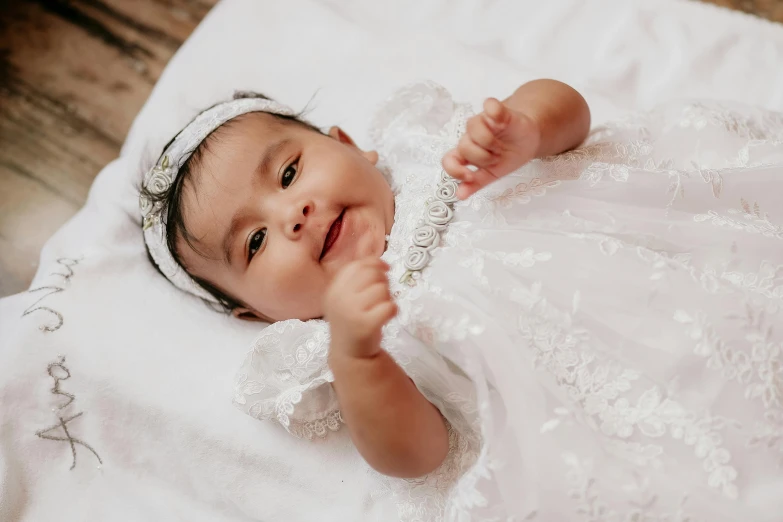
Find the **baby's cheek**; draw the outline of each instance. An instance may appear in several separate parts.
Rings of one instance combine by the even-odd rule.
[[[320,316],[321,302],[324,289],[323,274],[318,273],[305,263],[292,263],[293,255],[287,258],[283,257],[275,262],[269,259],[261,267],[261,263],[248,272],[242,290],[246,296],[243,300],[264,314],[277,320],[292,319],[307,319]]]
[[[325,275],[319,266],[313,264],[304,263],[300,264],[290,264],[283,281],[276,294],[292,313],[291,317],[303,318],[302,316],[314,317],[320,315],[321,305],[326,285]]]
[[[374,218],[368,211],[359,216],[360,219],[356,219],[354,232],[355,238],[355,247],[353,251],[353,259],[360,259],[366,257],[380,257],[383,253],[385,249],[385,231],[380,220]]]
[[[359,250],[360,250],[361,257],[381,257],[385,249],[385,235],[371,234],[367,234],[362,237]]]

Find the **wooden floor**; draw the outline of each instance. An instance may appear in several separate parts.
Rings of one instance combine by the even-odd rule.
[[[92,180],[102,167],[116,157],[133,118],[144,102],[166,62],[217,0],[0,0],[0,297],[26,289],[34,273],[40,248],[48,237],[79,209],[85,200]],[[708,0],[717,4],[742,10],[783,22],[783,0]]]
[[[166,62],[216,2],[210,0],[0,0],[0,297],[26,289],[35,271],[39,252],[45,240],[84,204],[92,180],[102,167],[117,156],[132,120],[143,104]]]

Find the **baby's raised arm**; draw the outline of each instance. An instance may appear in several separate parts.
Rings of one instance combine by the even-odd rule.
[[[379,472],[396,477],[417,477],[431,472],[441,464],[448,452],[448,434],[445,422],[440,413],[419,391],[407,375],[380,346],[382,326],[396,314],[396,307],[390,295],[386,274],[387,266],[379,259],[367,258],[348,264],[333,280],[326,295],[324,306],[331,333],[329,364],[335,377],[334,386],[340,402],[341,411],[354,443],[365,460]],[[465,134],[456,148],[443,157],[445,171],[462,181],[459,196],[464,198],[496,179],[513,171],[531,159],[555,154],[577,146],[586,137],[590,123],[590,112],[582,96],[569,86],[553,80],[537,80],[524,85],[503,102],[489,98],[484,105],[484,112],[469,120]]]
[[[325,298],[326,318],[330,325],[331,338],[329,364],[335,378],[334,387],[337,393],[343,418],[347,425],[353,441],[363,458],[376,470],[386,475],[407,478],[422,476],[436,469],[442,462],[448,452],[448,435],[444,420],[437,409],[422,395],[407,375],[381,347],[381,327],[396,314],[397,309],[390,295],[386,273],[388,266],[378,258],[365,258],[351,263],[341,270],[332,282]]]
[[[486,100],[482,112],[468,121],[465,133],[456,147],[443,157],[443,166],[447,173],[462,181],[458,194],[460,198],[464,199],[495,180],[512,172],[532,159],[545,157],[563,152],[578,146],[586,137],[590,127],[590,110],[584,98],[570,86],[555,80],[541,79],[524,84],[502,103],[493,97]]]

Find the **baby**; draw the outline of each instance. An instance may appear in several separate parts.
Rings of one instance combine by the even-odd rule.
[[[166,240],[174,259],[203,287],[224,303],[236,317],[272,322],[295,318],[303,320],[324,317],[331,326],[330,362],[343,415],[356,446],[371,466],[383,473],[403,477],[421,476],[435,469],[445,458],[449,442],[442,417],[380,346],[382,326],[397,314],[386,277],[387,265],[380,260],[395,217],[394,194],[377,166],[378,153],[360,150],[344,130],[333,126],[326,135],[287,111],[275,111],[270,103],[265,110],[240,114],[212,131],[181,166],[175,182],[166,192],[146,193],[150,198],[167,203],[168,223]],[[470,119],[459,145],[442,159],[445,172],[462,181],[458,196],[462,199],[533,159],[565,151],[583,141],[589,129],[590,115],[586,102],[574,89],[554,80],[538,80],[523,85],[506,100],[487,99],[482,113]]]
[[[739,304],[773,315],[772,297],[714,275],[716,271],[758,270],[782,250],[771,239],[783,233],[747,235],[739,224],[724,230],[712,213],[722,208],[702,195],[705,182],[713,190],[740,189],[726,174],[703,165],[679,167],[692,158],[681,148],[674,163],[665,153],[689,137],[660,117],[598,131],[582,149],[555,157],[580,145],[588,136],[591,111],[575,89],[551,79],[523,84],[506,100],[487,99],[479,115],[453,103],[445,90],[432,84],[414,85],[390,100],[377,118],[373,133],[381,153],[361,150],[344,130],[334,126],[324,134],[291,110],[260,95],[242,93],[205,111],[174,137],[145,179],[141,199],[146,242],[153,262],[177,287],[224,307],[238,318],[300,327],[325,323],[328,343],[328,368],[307,354],[336,400],[355,446],[369,465],[386,476],[412,478],[438,471],[455,447],[453,429],[480,441],[470,460],[474,488],[485,500],[452,504],[450,512],[551,516],[548,520],[571,520],[593,493],[582,490],[578,499],[560,485],[568,476],[599,481],[604,503],[619,516],[656,495],[649,513],[675,513],[690,491],[689,512],[715,520],[740,518],[762,520],[781,491],[779,476],[767,495],[738,501],[736,456],[749,451],[739,435],[727,441],[707,408],[733,419],[759,421],[765,412],[781,412],[783,381],[780,363],[781,337],[772,333],[770,318],[753,315],[745,325],[724,320]],[[736,364],[736,353],[757,353],[747,331],[754,328],[767,344],[767,400],[757,410],[735,401],[753,402],[742,384],[713,370],[695,376],[697,387],[674,382],[681,369]],[[761,169],[745,174],[758,198],[783,187],[783,182]],[[736,147],[730,127],[717,125],[698,140]],[[297,381],[289,364],[284,378],[257,372],[257,392],[271,379]],[[328,397],[309,406],[314,419],[331,408]],[[303,401],[288,400],[284,413],[254,416],[284,419]],[[708,445],[688,456],[687,432]],[[751,467],[760,478],[775,476],[758,460]],[[676,113],[676,118],[705,117],[691,106]],[[297,392],[313,392],[318,386],[305,375]],[[755,207],[745,221],[770,220]],[[783,412],[779,416],[767,428],[783,430]],[[588,471],[596,454],[602,454],[598,471]],[[641,461],[648,476],[638,481]],[[494,485],[477,486],[476,476]],[[737,251],[756,252],[743,260]]]

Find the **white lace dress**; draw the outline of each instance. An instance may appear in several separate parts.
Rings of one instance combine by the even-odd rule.
[[[451,423],[452,449],[444,467],[420,481],[387,480],[403,520],[682,521],[782,521],[783,511],[783,114],[706,103],[672,105],[595,129],[581,149],[542,161],[535,161],[464,202],[451,203],[444,194],[440,157],[456,144],[471,109],[455,103],[443,88],[427,83],[402,89],[385,104],[374,120],[374,137],[396,193],[396,216],[385,259],[391,266],[391,287],[401,313],[385,328],[383,344]],[[328,326],[320,321],[285,321],[263,330],[238,375],[236,403],[255,418],[275,420],[296,436],[322,436],[340,428],[340,414],[327,366]],[[431,262],[412,274],[404,263],[418,228],[438,198],[448,200],[454,218],[438,232],[439,244],[428,247],[426,233],[417,238]]]

